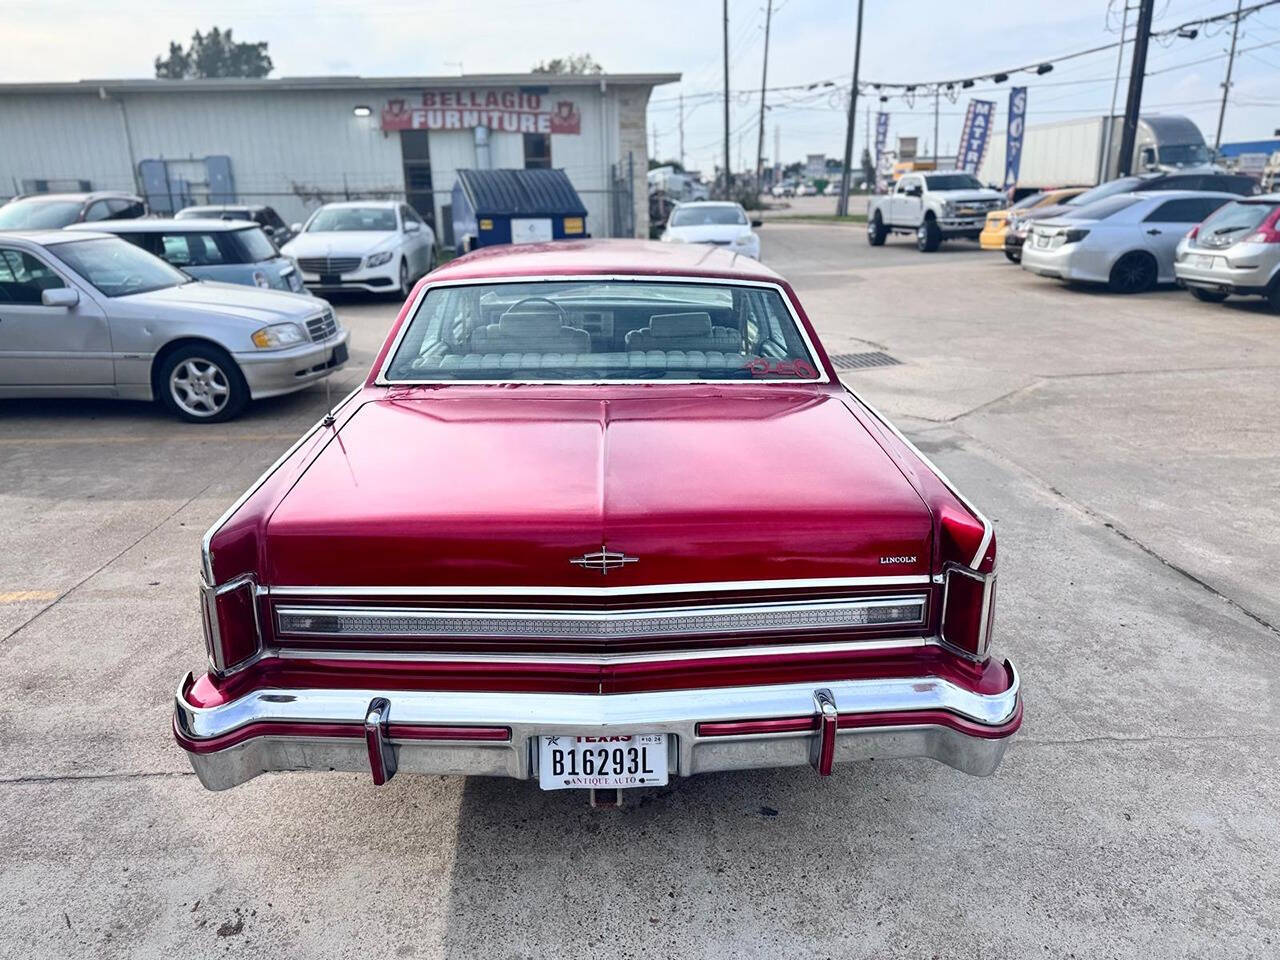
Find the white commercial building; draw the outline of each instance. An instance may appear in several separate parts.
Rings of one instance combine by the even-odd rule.
[[[563,168],[588,209],[587,230],[594,236],[648,236],[646,110],[652,87],[677,81],[679,74],[503,75],[391,78],[340,77],[192,80],[110,80],[67,83],[0,84],[0,196],[59,190],[126,190],[144,195],[153,211],[164,213],[194,203],[259,203],[273,206],[287,221],[301,220],[320,203],[348,198],[404,198],[448,240],[449,221],[445,214],[458,169]]]

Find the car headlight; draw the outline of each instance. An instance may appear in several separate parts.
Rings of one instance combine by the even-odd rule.
[[[750,233],[745,235],[740,235],[736,237],[732,241],[734,245],[744,246],[749,245],[753,242],[754,238]]]
[[[255,346],[264,349],[270,349],[288,346],[306,341],[306,336],[300,326],[295,323],[287,322],[270,325],[254,332],[251,337]]]
[[[942,211],[945,216],[952,216],[954,213],[954,206],[953,202],[948,200],[942,203]]]
[[[386,264],[392,259],[393,253],[390,251],[385,251],[368,256],[366,260],[366,266],[370,268],[377,267]]]

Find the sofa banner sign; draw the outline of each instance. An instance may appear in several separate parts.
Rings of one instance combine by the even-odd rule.
[[[424,90],[419,103],[411,103],[402,98],[388,100],[381,114],[381,129],[388,132],[406,130],[463,130],[483,127],[499,132],[579,135],[582,115],[572,100],[553,100],[540,94],[513,89],[493,90]]]
[[[1027,104],[1027,87],[1012,87],[1009,96],[1004,187],[1006,189],[1015,186],[1019,175],[1021,155],[1025,131],[1025,119]]]

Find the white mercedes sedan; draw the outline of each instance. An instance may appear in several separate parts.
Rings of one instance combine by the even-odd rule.
[[[0,397],[95,397],[158,401],[174,415],[189,422],[210,423],[233,419],[250,401],[300,390],[338,371],[348,361],[348,336],[327,302],[308,295],[236,284],[199,281],[119,237],[103,233],[52,230],[0,233]]]
[[[749,219],[745,210],[739,203],[720,201],[699,201],[678,204],[672,210],[661,238],[665,242],[712,244],[756,260],[760,260],[760,238],[752,229],[761,225],[762,221]]]
[[[305,285],[311,290],[321,292],[352,290],[407,295],[418,278],[436,266],[435,235],[430,226],[406,203],[393,201],[346,201],[327,204],[316,210],[304,225],[295,224],[298,234],[280,249],[298,262]]]

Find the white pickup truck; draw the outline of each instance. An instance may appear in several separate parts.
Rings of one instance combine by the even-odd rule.
[[[913,233],[920,252],[934,252],[944,239],[961,237],[977,240],[988,212],[1005,207],[1006,199],[1002,192],[986,188],[971,173],[953,171],[932,173],[907,173],[900,178],[892,193],[872,199],[868,207],[867,238],[871,246],[882,246],[889,233]]]

